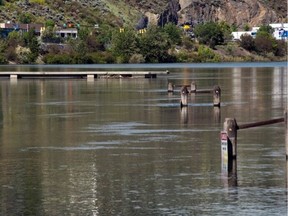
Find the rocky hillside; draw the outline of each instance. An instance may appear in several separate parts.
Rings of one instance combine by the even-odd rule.
[[[121,26],[130,25],[134,26],[139,25],[139,20],[145,18],[144,24],[150,23],[162,25],[168,22],[179,24],[186,22],[199,23],[209,21],[225,21],[230,24],[234,24],[240,29],[247,24],[250,26],[257,26],[274,22],[287,22],[287,2],[282,0],[163,0],[159,1],[153,0],[48,0],[0,0],[0,22],[13,21],[19,21],[22,13],[30,14],[33,22],[44,22],[48,19],[53,19],[56,23],[60,24],[68,22],[80,23],[84,25],[102,24],[106,24],[114,26]]]

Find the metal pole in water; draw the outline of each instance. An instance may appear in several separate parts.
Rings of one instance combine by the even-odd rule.
[[[187,87],[185,86],[184,85],[181,89],[181,98],[180,105],[181,107],[186,106],[188,106],[188,92],[189,94]]]

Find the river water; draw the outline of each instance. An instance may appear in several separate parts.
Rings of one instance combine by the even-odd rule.
[[[235,64],[222,64],[113,65],[71,66],[1,66],[0,71],[15,70],[86,70],[133,70],[169,70],[171,74],[159,76],[155,79],[134,78],[120,79],[98,79],[88,82],[84,79],[20,79],[13,82],[7,79],[1,79],[0,134],[0,215],[168,215],[287,215],[287,176],[286,145],[288,141],[287,129],[283,123],[242,130],[238,131],[238,142],[237,159],[231,172],[225,172],[221,158],[221,148],[220,135],[225,118],[234,118],[240,124],[282,117],[287,105],[287,63],[253,63]],[[213,107],[213,94],[189,94],[189,106],[180,110],[180,87],[175,88],[174,93],[167,93],[168,81],[178,86],[188,85],[195,80],[198,89],[209,89],[218,84],[222,89],[221,108]]]

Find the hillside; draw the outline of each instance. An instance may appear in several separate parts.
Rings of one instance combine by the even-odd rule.
[[[237,1],[233,0],[163,0],[159,1],[151,0],[68,0],[48,0],[0,0],[0,22],[5,22],[9,21],[16,22],[20,20],[20,16],[24,14],[29,14],[32,18],[31,22],[44,22],[49,19],[53,19],[57,24],[61,24],[69,22],[79,23],[83,25],[106,24],[113,26],[136,26],[141,17],[146,17],[149,23],[163,25],[168,22],[172,22],[178,24],[186,22],[199,23],[209,21],[225,21],[236,26],[240,29],[245,25],[254,26],[276,22],[287,21],[287,2],[282,0],[241,0]]]

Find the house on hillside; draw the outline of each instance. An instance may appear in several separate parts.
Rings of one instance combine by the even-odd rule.
[[[27,32],[31,29],[34,29],[36,35],[39,36],[40,36],[44,26],[43,24],[21,24],[13,23],[7,22],[9,23],[0,23],[0,36],[4,38],[6,38],[10,32],[15,31],[23,32]]]
[[[64,28],[56,30],[56,32],[55,32],[58,37],[65,38],[74,38],[74,39],[78,37],[78,29],[76,28]]]

